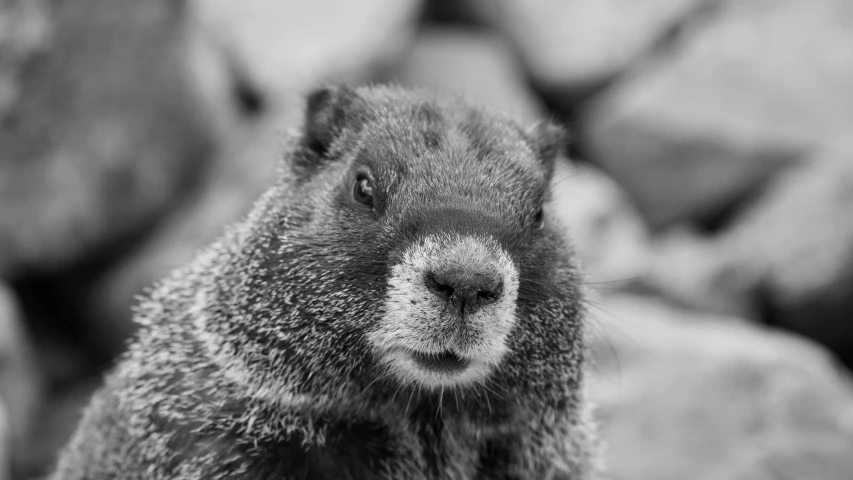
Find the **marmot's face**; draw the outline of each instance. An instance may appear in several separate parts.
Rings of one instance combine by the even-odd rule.
[[[345,267],[365,270],[360,277],[383,275],[387,282],[374,288],[385,288],[363,335],[378,363],[404,383],[431,388],[462,386],[485,381],[511,352],[520,306],[552,299],[555,266],[542,261],[562,248],[544,226],[543,208],[557,147],[553,129],[528,134],[506,119],[469,107],[419,98],[365,99],[350,91],[326,92],[310,98],[305,144],[310,149],[304,169],[324,169],[320,179],[338,178],[325,200],[322,231],[336,231],[335,240],[345,242],[342,251],[362,253]],[[326,167],[317,160],[330,159]]]

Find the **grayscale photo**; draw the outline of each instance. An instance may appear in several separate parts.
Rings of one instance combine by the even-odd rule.
[[[853,3],[848,0],[0,0],[0,480],[853,480]]]

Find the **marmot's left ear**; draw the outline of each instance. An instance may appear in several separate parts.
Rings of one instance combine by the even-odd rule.
[[[553,174],[555,162],[557,158],[566,154],[567,147],[570,137],[567,131],[562,127],[547,121],[541,121],[531,127],[528,132],[531,138],[534,151],[545,167],[548,179]]]
[[[359,132],[366,121],[370,109],[365,100],[354,90],[345,86],[326,86],[316,89],[307,95],[303,126],[298,146],[293,158],[292,168],[297,175],[301,176],[315,170],[334,156],[333,147],[336,141],[348,132]]]
[[[327,86],[315,90],[307,96],[303,137],[303,144],[316,153],[325,157],[333,142],[346,130],[358,130],[365,120],[364,116],[367,110],[367,106],[364,100],[353,90],[346,86]]]

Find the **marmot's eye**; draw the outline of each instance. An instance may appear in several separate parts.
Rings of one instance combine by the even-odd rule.
[[[374,190],[373,189],[373,181],[365,174],[358,174],[356,177],[352,193],[353,199],[357,202],[367,206],[373,208],[374,204],[373,197]]]
[[[544,214],[543,209],[544,208],[540,207],[535,214],[532,226],[533,229],[538,230],[544,228]]]

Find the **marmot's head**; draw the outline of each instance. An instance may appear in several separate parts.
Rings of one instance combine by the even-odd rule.
[[[554,165],[563,137],[561,129],[545,123],[526,132],[504,116],[476,108],[457,98],[440,98],[426,92],[387,88],[326,88],[309,95],[304,127],[292,140],[282,183],[261,201],[247,222],[246,243],[234,257],[239,260],[227,274],[243,294],[232,302],[230,321],[208,325],[229,340],[230,352],[261,373],[266,391],[291,394],[324,390],[330,395],[350,384],[363,388],[400,385],[463,388],[501,378],[514,386],[572,383],[580,354],[579,284],[565,245],[547,214],[548,192]]]

